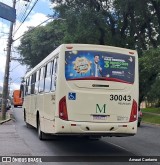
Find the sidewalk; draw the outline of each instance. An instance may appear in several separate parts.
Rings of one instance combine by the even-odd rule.
[[[13,110],[11,109],[9,110],[7,110],[6,115],[6,119],[4,120],[0,120],[0,125],[7,122],[11,120],[13,112]],[[1,111],[0,114],[1,116]]]
[[[32,154],[31,150],[28,147],[23,140],[24,139],[21,139],[17,131],[15,121],[11,119],[13,114],[13,110],[12,109],[7,112],[7,115],[10,115],[10,118],[8,120],[1,122],[0,127],[0,156],[31,156]]]

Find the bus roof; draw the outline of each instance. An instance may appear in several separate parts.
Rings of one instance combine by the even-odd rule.
[[[130,55],[137,54],[137,51],[136,50],[132,50],[130,49],[117,47],[111,46],[102,45],[90,44],[62,44],[53,51],[44,59],[37,65],[32,69],[28,72],[26,73],[25,77],[27,77],[31,75],[33,73],[38,69],[42,67],[41,66],[48,62],[51,58],[60,52],[60,50],[62,47],[67,50],[67,49],[70,50],[74,50],[75,47],[81,50],[81,49],[83,50],[85,48],[90,48],[87,50],[96,50],[97,48],[102,49],[102,51],[107,49],[112,52],[119,51],[125,53],[123,52],[130,54]]]

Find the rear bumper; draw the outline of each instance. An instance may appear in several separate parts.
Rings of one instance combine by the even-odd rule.
[[[66,121],[56,118],[55,121],[55,134],[60,135],[83,135],[108,136],[132,136],[136,134],[137,130],[137,121],[128,123],[100,123],[82,122]]]

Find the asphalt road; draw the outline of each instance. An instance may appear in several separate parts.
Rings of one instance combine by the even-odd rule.
[[[131,137],[105,137],[98,141],[87,140],[79,138],[70,138],[64,137],[57,140],[52,139],[52,136],[49,136],[47,140],[40,141],[37,136],[37,132],[35,128],[27,128],[23,120],[23,113],[22,108],[14,108],[13,113],[15,118],[15,122],[11,125],[14,125],[15,131],[14,133],[16,138],[14,139],[18,140],[23,145],[15,146],[15,152],[18,146],[20,152],[22,149],[21,155],[47,156],[143,156],[160,156],[160,126],[156,126],[142,123],[142,127],[138,128],[138,132],[135,136]],[[119,163],[115,162],[111,164],[128,164],[128,162],[124,163]],[[160,163],[153,163],[149,162],[144,164],[160,164]],[[132,164],[143,164],[141,163],[137,163],[133,162]],[[79,162],[72,164],[80,164]],[[90,164],[88,161],[86,164]],[[99,164],[98,162],[93,164]],[[105,162],[101,164],[106,164]],[[17,152],[17,154],[21,154]],[[69,163],[67,164],[71,164],[73,163]],[[84,164],[86,163],[81,163]]]

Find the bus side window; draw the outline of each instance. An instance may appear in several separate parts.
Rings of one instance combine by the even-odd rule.
[[[35,94],[39,93],[38,92],[39,80],[40,75],[40,71],[38,70],[36,73],[36,78],[35,82],[36,80],[35,85]]]
[[[31,93],[31,77],[30,75],[28,82],[28,95],[32,94]]]
[[[44,69],[46,68],[42,67],[40,70],[40,74],[39,83],[39,91],[40,93],[44,91]]]
[[[31,94],[35,94],[35,85],[36,77],[36,73],[34,73],[31,77]]]
[[[20,93],[19,97],[23,99],[24,99],[25,92],[24,94],[25,90],[25,83],[24,78],[21,82],[20,89]]]
[[[52,78],[51,83],[52,81],[51,91],[55,91],[56,87],[57,73],[57,58],[55,58],[52,64],[53,65],[52,72]]]
[[[28,83],[29,79],[27,77],[25,87],[25,95],[28,95]]]
[[[50,62],[46,65],[45,70],[45,92],[49,92],[50,91],[51,83],[51,62]]]

